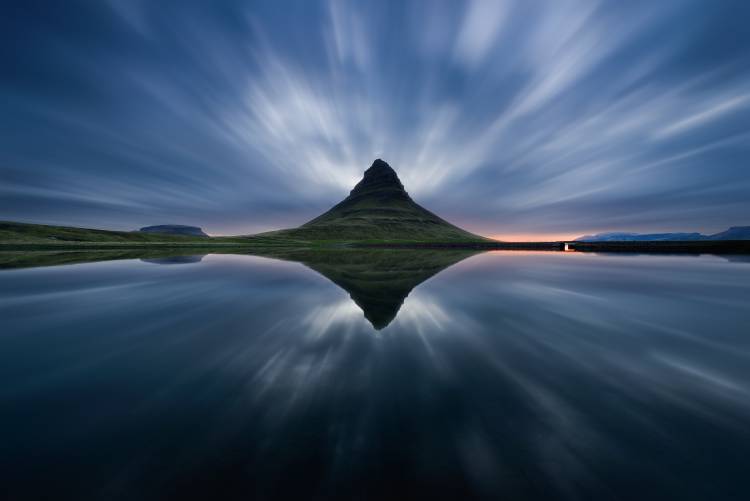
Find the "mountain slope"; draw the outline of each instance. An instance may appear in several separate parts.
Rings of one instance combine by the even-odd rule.
[[[312,241],[391,241],[450,242],[487,241],[487,239],[473,234],[451,224],[414,202],[405,190],[395,171],[383,160],[377,159],[365,172],[363,178],[351,191],[348,197],[323,214],[295,229],[283,230],[262,234],[266,236],[275,235]]]
[[[731,227],[726,231],[711,235],[705,237],[712,240],[750,240],[750,226],[737,227]]]
[[[238,243],[259,246],[299,246],[354,243],[393,244],[474,244],[494,241],[473,234],[451,224],[414,202],[405,190],[396,173],[386,162],[378,159],[365,171],[363,179],[353,188],[348,197],[323,214],[295,229],[273,231],[259,234],[229,237],[208,237],[200,228],[169,225],[142,228],[136,232],[125,232],[5,222],[0,222],[0,244],[27,245],[98,245],[109,244],[136,245],[177,243]]]

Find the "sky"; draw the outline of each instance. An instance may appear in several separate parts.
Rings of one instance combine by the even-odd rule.
[[[576,1],[554,0],[483,1],[230,1],[70,0],[63,2],[5,0],[0,21],[0,220],[127,230],[155,224],[199,225],[212,235],[251,233],[300,225],[344,198],[375,158],[383,158],[396,170],[410,195],[420,204],[472,232],[508,239],[559,239],[606,231],[698,231],[713,234],[733,225],[750,225],[750,4],[744,0]]]

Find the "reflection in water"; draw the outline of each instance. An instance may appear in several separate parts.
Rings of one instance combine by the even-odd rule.
[[[156,249],[146,249],[100,250],[55,250],[26,252],[0,251],[0,269],[8,269],[49,266],[56,266],[69,264],[88,263],[102,261],[137,259],[148,262],[155,262],[159,260],[173,260],[190,259],[194,257],[202,258],[202,255],[197,255],[194,249],[181,250],[176,248]]]
[[[309,268],[318,272],[348,292],[352,301],[361,308],[365,316],[375,329],[379,330],[385,327],[395,318],[405,299],[414,287],[446,268],[478,252],[470,250],[397,250],[373,249],[371,250],[339,250],[318,251],[300,250],[274,253],[275,257],[301,262]]]
[[[378,249],[356,250],[352,249],[330,250],[282,249],[257,250],[253,255],[299,262],[324,276],[348,292],[352,301],[361,308],[365,316],[376,329],[381,330],[394,319],[405,299],[413,288],[444,269],[476,253],[476,250],[396,250]],[[135,250],[117,251],[56,251],[50,252],[0,253],[0,268],[17,268],[35,266],[49,266],[111,260],[140,258],[142,262],[165,265],[176,264],[188,264],[200,262],[205,255],[188,254],[193,250],[164,249],[144,251]],[[234,255],[243,255],[237,250]]]
[[[188,264],[197,263],[201,261],[205,255],[187,255],[183,256],[173,256],[157,258],[145,259],[147,258],[141,258],[141,261],[149,263],[163,265],[184,264]]]
[[[8,499],[53,497],[61,492],[74,499],[292,498],[607,499],[743,499],[750,437],[746,424],[750,416],[750,266],[716,257],[494,252],[471,256],[456,252],[383,251],[337,251],[314,255],[302,252],[268,253],[287,261],[250,256],[209,254],[192,266],[153,266],[128,256],[118,261],[0,271],[0,360],[3,458],[2,489]],[[23,261],[52,265],[51,257],[25,257]],[[6,256],[0,258],[5,267],[21,266]]]

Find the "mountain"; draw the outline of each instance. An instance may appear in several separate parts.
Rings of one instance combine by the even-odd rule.
[[[592,235],[586,235],[575,239],[575,241],[588,242],[633,241],[680,241],[701,240],[705,237],[699,233],[663,233],[649,234],[627,233],[611,232]]]
[[[493,244],[495,241],[473,234],[448,222],[414,202],[404,188],[395,171],[383,160],[377,158],[364,173],[363,177],[346,198],[326,212],[297,228],[273,231],[259,234],[230,237],[210,237],[196,226],[166,225],[149,226],[133,232],[126,232],[5,222],[0,221],[0,243],[32,245],[115,244],[125,243],[140,244],[163,242],[211,239],[212,243],[237,243],[258,246],[300,246],[355,243],[381,244],[460,245]]]
[[[384,160],[378,159],[364,172],[362,180],[351,190],[349,196],[326,212],[297,228],[265,233],[261,236],[273,236],[310,241],[368,241],[372,242],[401,241],[438,242],[442,243],[463,242],[487,242],[485,238],[473,234],[446,221],[414,202],[405,190],[395,171]]]
[[[750,226],[743,227],[732,227],[723,232],[711,235],[705,235],[698,233],[664,233],[646,234],[613,232],[582,236],[575,239],[575,241],[584,242],[612,242],[635,241],[684,241],[707,240],[750,240]]]
[[[204,233],[200,227],[180,225],[158,225],[154,226],[150,226],[141,228],[137,231],[145,233],[172,235],[194,236],[203,237],[210,237],[205,233]]]
[[[714,240],[750,240],[750,226],[734,226],[736,227],[731,227],[726,231],[711,235],[706,238]]]

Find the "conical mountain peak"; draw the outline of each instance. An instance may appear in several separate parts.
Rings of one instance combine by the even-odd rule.
[[[383,159],[376,159],[364,173],[363,177],[346,198],[321,215],[295,229],[276,231],[274,235],[300,241],[341,242],[413,242],[446,244],[484,241],[483,237],[474,235],[451,224],[414,202],[405,190],[395,171]]]
[[[388,190],[400,191],[405,193],[403,185],[395,172],[388,163],[380,159],[376,159],[369,168],[365,171],[362,180],[350,191],[350,196],[355,196],[375,191]]]

